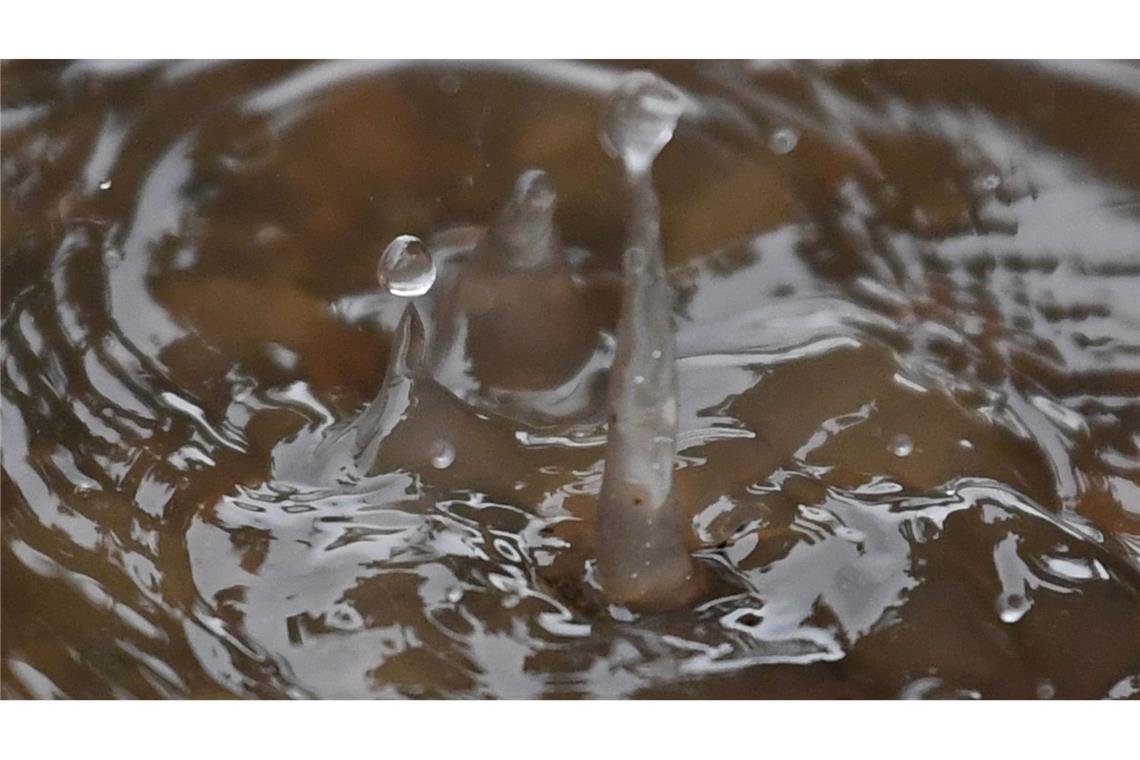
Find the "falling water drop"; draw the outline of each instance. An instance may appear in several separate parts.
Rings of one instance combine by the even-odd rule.
[[[431,447],[431,464],[437,469],[446,469],[455,461],[455,450],[453,445],[447,440],[441,439],[434,442]]]
[[[914,443],[912,439],[904,433],[900,433],[893,438],[889,444],[889,448],[892,453],[899,457],[905,457],[911,454],[914,449]]]
[[[646,172],[659,152],[671,139],[677,123],[685,108],[685,96],[675,87],[655,74],[645,71],[635,71],[623,76],[607,105],[603,120],[601,137],[603,145],[611,155],[622,160],[630,174],[639,175]]]
[[[102,253],[102,259],[105,266],[109,269],[113,269],[123,262],[124,255],[121,249],[115,246],[107,246]]]
[[[772,132],[769,139],[769,148],[775,153],[782,155],[788,154],[795,148],[798,143],[798,133],[793,129],[789,127],[781,127]]]
[[[1000,619],[1004,622],[1010,624],[1018,622],[1025,614],[1029,608],[1028,601],[1024,595],[1017,593],[1004,593],[998,597],[997,603],[997,607]]]
[[[427,293],[434,283],[436,276],[436,268],[428,249],[420,239],[411,235],[401,235],[396,238],[385,248],[378,263],[377,276],[379,285],[394,295],[404,297],[416,297]]]

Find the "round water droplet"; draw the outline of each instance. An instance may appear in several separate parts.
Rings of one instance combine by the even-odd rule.
[[[124,255],[120,248],[113,246],[109,246],[102,251],[102,259],[105,266],[110,269],[114,269],[123,261]]]
[[[102,191],[108,191],[112,186],[112,181],[109,179],[105,179],[98,184],[98,189]]]
[[[769,148],[775,153],[782,155],[788,154],[795,148],[798,143],[798,133],[793,129],[789,127],[782,127],[773,131],[769,138]]]
[[[900,433],[893,438],[889,445],[890,451],[897,456],[901,457],[905,457],[911,454],[914,449],[914,444],[912,439],[904,433]]]
[[[1038,682],[1036,690],[1037,697],[1044,700],[1054,698],[1056,694],[1056,688],[1054,684],[1047,679],[1042,679]]]
[[[655,74],[645,71],[634,71],[623,76],[607,104],[603,120],[601,137],[603,146],[612,156],[622,159],[628,171],[636,175],[647,171],[661,149],[671,140],[677,123],[685,108],[685,96],[674,86]]]
[[[454,447],[449,441],[441,439],[433,443],[431,449],[431,462],[433,466],[438,469],[446,469],[455,461],[455,451]]]
[[[427,248],[419,238],[411,235],[401,235],[393,240],[385,249],[380,258],[377,271],[379,285],[394,295],[404,297],[416,297],[427,293],[434,283],[436,276],[436,266]]]
[[[1025,614],[1029,608],[1028,600],[1022,594],[1016,593],[1007,593],[999,596],[997,603],[998,612],[1001,620],[1006,623],[1011,624],[1018,622]]]

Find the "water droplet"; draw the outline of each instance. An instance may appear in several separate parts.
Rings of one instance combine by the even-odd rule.
[[[769,147],[773,152],[781,155],[785,155],[791,152],[797,146],[799,137],[797,132],[793,129],[789,127],[781,127],[772,132],[768,143]]]
[[[431,464],[437,469],[445,469],[451,466],[455,459],[455,448],[448,440],[441,439],[434,442],[431,447]]]
[[[662,148],[671,140],[677,123],[685,108],[685,99],[681,91],[657,75],[646,71],[634,71],[623,76],[608,103],[604,114],[601,138],[603,146],[612,156],[622,159],[631,174],[640,174],[646,172]]]
[[[663,355],[661,350],[655,348],[651,353],[652,359],[660,359]]]
[[[997,189],[1001,183],[1001,177],[995,174],[991,174],[982,178],[979,182],[981,189],[987,191],[992,191]]]
[[[436,268],[428,249],[419,238],[411,235],[401,235],[394,239],[385,249],[380,258],[377,270],[377,277],[379,285],[394,295],[404,297],[416,297],[427,293],[434,283],[436,276]]]
[[[645,381],[645,377],[641,375],[636,375],[633,379],[634,384],[639,385],[643,384]]]
[[[102,251],[102,259],[105,266],[110,269],[114,269],[122,263],[124,256],[122,250],[115,246],[109,246]]]
[[[462,587],[452,587],[447,593],[447,597],[448,601],[454,604],[459,602],[462,598],[464,593]]]
[[[112,181],[109,179],[105,179],[98,184],[98,189],[102,191],[108,191],[112,186]]]
[[[1007,593],[999,596],[997,606],[1000,619],[1004,622],[1010,624],[1018,622],[1025,614],[1029,608],[1028,600],[1022,594],[1016,593]]]
[[[914,442],[908,435],[901,433],[893,438],[889,444],[889,448],[892,453],[899,457],[905,457],[911,454],[914,449]]]
[[[1036,693],[1038,698],[1043,700],[1055,698],[1056,693],[1056,688],[1054,684],[1047,679],[1042,679],[1037,683]]]

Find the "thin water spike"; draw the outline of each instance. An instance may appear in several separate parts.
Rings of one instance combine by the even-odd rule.
[[[560,241],[553,221],[557,198],[551,178],[546,172],[538,169],[530,169],[522,174],[516,181],[511,198],[490,230],[481,248],[494,257],[506,269],[520,271],[541,269],[557,264],[560,260]]]
[[[686,603],[696,586],[695,567],[686,545],[684,512],[674,493],[673,460],[676,449],[678,408],[672,290],[667,282],[659,230],[660,212],[649,171],[654,156],[669,141],[678,115],[670,105],[680,100],[673,87],[654,76],[638,72],[626,78],[610,106],[604,136],[624,161],[631,185],[633,213],[627,248],[623,257],[624,293],[617,331],[617,349],[609,384],[609,426],[598,518],[598,572],[602,587],[614,601],[654,608]],[[614,122],[619,118],[633,119],[632,126]]]
[[[355,449],[358,466],[366,471],[374,460],[380,444],[405,417],[413,401],[414,382],[423,372],[426,351],[424,326],[414,304],[409,303],[405,308],[395,333],[389,362],[383,382],[376,396],[358,420],[356,428]]]

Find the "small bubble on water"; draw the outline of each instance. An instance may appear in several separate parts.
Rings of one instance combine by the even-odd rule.
[[[105,179],[98,184],[98,189],[102,191],[108,191],[112,186],[112,181],[109,179]]]
[[[240,121],[236,124],[219,156],[220,163],[226,170],[238,175],[247,175],[258,171],[268,165],[274,153],[276,139],[269,118],[261,114],[247,114],[240,117]]]
[[[661,350],[655,348],[651,353],[652,359],[660,359],[663,355]]]
[[[462,598],[464,593],[462,587],[452,587],[447,593],[447,600],[453,604],[458,603]]]
[[[1001,180],[999,176],[995,174],[990,174],[983,177],[979,182],[981,188],[986,191],[992,191],[997,189],[1001,185]]]
[[[642,385],[645,381],[645,377],[641,375],[636,375],[633,379],[633,383],[636,385]]]
[[[124,256],[122,250],[114,246],[109,246],[102,253],[102,259],[105,266],[110,269],[114,269],[122,263]]]
[[[905,457],[911,454],[914,449],[914,442],[908,435],[901,433],[893,438],[889,444],[889,448],[892,453],[899,457]]]
[[[1054,684],[1047,679],[1042,679],[1037,683],[1036,694],[1039,699],[1045,700],[1054,698],[1056,694],[1056,688]]]
[[[647,171],[660,151],[672,138],[677,123],[685,108],[685,98],[679,89],[657,75],[646,71],[634,71],[623,76],[608,101],[603,119],[601,136],[603,147],[613,156],[622,160],[630,173],[639,174]]]
[[[455,459],[455,448],[449,441],[441,439],[434,442],[431,447],[431,464],[437,469],[445,469],[451,466]]]
[[[785,155],[791,152],[797,146],[799,137],[797,132],[793,129],[789,127],[783,127],[777,129],[770,135],[768,144],[770,149],[775,153],[781,155]]]
[[[403,297],[416,297],[427,293],[434,283],[436,276],[436,267],[428,249],[420,239],[411,235],[401,235],[396,238],[385,248],[378,263],[377,274],[378,283],[391,294]]]

